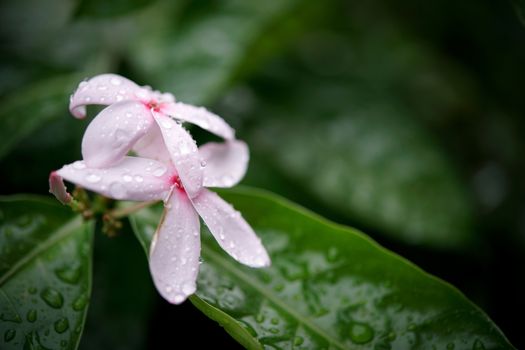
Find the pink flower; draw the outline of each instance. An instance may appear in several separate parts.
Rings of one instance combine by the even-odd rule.
[[[233,139],[233,130],[218,116],[192,106],[174,102],[173,97],[136,86],[133,82],[116,75],[101,75],[81,85],[70,101],[72,113],[78,117],[84,116],[84,102],[114,103],[99,114],[90,124],[83,139],[82,150],[84,160],[67,165],[51,174],[50,182],[60,198],[65,199],[64,189],[58,184],[57,175],[80,186],[114,199],[139,201],[164,200],[165,210],[150,247],[150,269],[155,284],[161,295],[171,303],[181,303],[196,290],[196,281],[199,267],[200,245],[200,216],[221,247],[237,261],[252,267],[270,266],[268,254],[253,230],[236,209],[205,187],[230,187],[238,183],[245,174],[249,158],[248,148],[244,142]],[[208,143],[199,148],[186,130],[169,116],[173,116],[182,121],[190,121],[227,139],[225,143]],[[130,150],[135,151],[140,157],[126,156]]]

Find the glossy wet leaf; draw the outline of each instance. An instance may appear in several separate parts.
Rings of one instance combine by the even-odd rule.
[[[0,349],[76,349],[82,332],[89,302],[91,287],[92,225],[83,223],[82,219],[68,209],[47,198],[14,196],[16,197],[0,197]]]
[[[73,75],[61,76],[33,84],[4,98],[0,107],[0,138],[2,141],[0,144],[0,157],[4,156],[17,142],[38,128],[51,120],[62,117],[67,117],[68,97],[81,79],[79,75]]]
[[[202,260],[196,296],[192,296],[192,302],[207,315],[221,324],[235,339],[248,348],[286,349],[290,348],[305,349],[446,349],[513,349],[498,328],[486,315],[455,288],[426,273],[407,261],[381,247],[360,232],[331,223],[293,204],[266,192],[245,189],[232,191],[221,191],[221,196],[239,209],[261,238],[272,258],[272,267],[259,270],[247,268],[235,262],[222,251],[207,232],[203,232]],[[146,251],[160,217],[160,210],[145,209],[132,216],[136,234]]]
[[[240,0],[229,0],[212,3],[207,7],[195,2],[183,9],[178,2],[165,3],[151,16],[144,18],[145,22],[150,28],[134,42],[133,53],[129,58],[134,67],[158,89],[173,92],[181,101],[203,103],[215,98],[238,71],[242,63],[256,61],[255,48],[267,32],[286,22],[280,20],[287,14],[300,15],[298,5],[304,3],[293,0],[269,1],[253,3]],[[277,41],[281,38],[273,37],[273,41]]]

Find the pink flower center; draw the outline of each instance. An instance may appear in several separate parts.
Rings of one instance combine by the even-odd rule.
[[[185,191],[180,178],[178,175],[174,175],[170,178],[169,183],[170,181],[170,185],[174,185],[175,187],[176,188],[182,191]]]
[[[163,105],[155,100],[150,100],[150,101],[145,103],[145,104],[147,108],[156,112],[160,112],[162,106]]]

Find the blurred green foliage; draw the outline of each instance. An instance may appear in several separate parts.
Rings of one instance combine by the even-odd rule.
[[[80,78],[111,71],[174,94],[183,101],[207,105],[230,122],[251,147],[252,160],[246,183],[274,190],[334,220],[365,230],[381,243],[453,283],[484,308],[517,347],[525,347],[525,341],[515,315],[525,312],[523,275],[525,240],[524,101],[523,97],[525,48],[525,29],[520,21],[523,2],[457,1],[449,0],[422,4],[414,0],[362,2],[335,0],[324,2],[287,0],[264,2],[235,0],[219,1],[125,1],[8,0],[0,3],[0,169],[1,193],[46,193],[48,172],[80,157],[80,139],[87,122],[74,121],[67,113],[68,96]],[[200,141],[207,138],[199,129],[192,132]]]

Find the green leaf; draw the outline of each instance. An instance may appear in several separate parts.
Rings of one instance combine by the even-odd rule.
[[[151,1],[145,0],[116,0],[112,1],[94,0],[81,0],[76,10],[77,15],[83,17],[96,17],[101,18],[119,16],[124,15],[130,12],[135,11],[152,3]]]
[[[154,13],[144,19],[144,25],[152,29],[145,32],[137,39],[129,57],[133,66],[158,89],[173,92],[179,100],[194,103],[208,102],[217,96],[242,68],[243,64],[250,64],[276,47],[278,41],[288,39],[295,29],[293,25],[286,28],[284,33],[272,36],[272,45],[268,45],[264,53],[257,50],[257,45],[263,43],[268,31],[284,26],[292,22],[286,20],[291,13],[296,21],[301,16],[303,4],[313,2],[302,2],[294,0],[270,1],[253,3],[240,0],[215,1],[211,6],[206,7],[196,3],[181,9],[179,2],[165,3],[158,7]]]
[[[56,204],[51,200],[34,197],[0,197],[0,343],[2,349],[76,349],[83,329],[91,291],[91,261],[93,228],[91,224],[83,223],[82,219],[67,208]]]
[[[66,117],[68,105],[68,97],[81,79],[79,75],[73,74],[71,75],[61,76],[36,83],[20,90],[16,91],[3,99],[0,108],[0,138],[2,141],[0,144],[0,158],[4,156],[16,143],[39,127],[52,120],[61,117]]]
[[[203,230],[202,258],[197,293],[190,300],[207,315],[218,322],[238,341],[247,348],[356,349],[513,349],[511,345],[495,324],[485,314],[454,287],[426,273],[409,262],[382,247],[358,231],[332,223],[285,200],[265,192],[246,189],[221,192],[222,197],[239,209],[261,238],[272,258],[271,268],[258,270],[245,267],[229,258],[210,237],[209,233]],[[160,211],[145,209],[131,216],[136,235],[146,250],[160,217]]]

